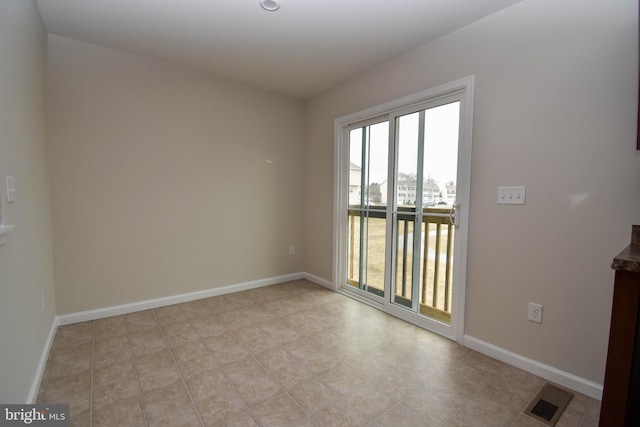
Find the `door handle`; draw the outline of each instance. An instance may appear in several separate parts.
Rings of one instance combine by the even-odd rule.
[[[449,218],[449,220],[450,224],[456,228],[460,228],[459,219],[459,215],[460,203],[454,202],[450,209]]]

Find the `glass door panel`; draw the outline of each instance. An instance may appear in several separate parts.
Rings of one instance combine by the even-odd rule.
[[[386,236],[386,188],[388,165],[388,121],[382,122],[355,128],[349,131],[349,157],[350,163],[348,224],[349,233],[348,242],[348,253],[347,284],[378,296],[384,296],[385,280]]]
[[[454,222],[456,211],[456,188],[460,102],[452,102],[396,117],[396,152],[395,177],[394,238],[395,242],[394,259],[395,273],[392,284],[393,302],[417,313],[450,324],[452,288]]]
[[[421,186],[417,179],[419,175],[420,141],[421,129],[424,129],[424,113],[416,112],[396,118],[396,136],[395,147],[396,151],[395,186],[394,224],[396,248],[395,269],[395,284],[392,302],[411,309],[417,308],[415,287],[417,270],[416,258],[416,252],[421,250],[420,244],[415,244],[420,241],[420,228],[415,225],[420,224],[418,217],[421,200]]]
[[[453,102],[425,110],[425,137],[423,158],[425,187],[438,188],[440,193],[428,204],[424,205],[423,222],[428,228],[428,238],[425,243],[423,264],[426,272],[421,283],[420,313],[447,323],[451,321],[451,308],[453,275],[454,221],[457,207],[456,196],[460,106],[460,102]],[[430,194],[436,192],[431,189]]]

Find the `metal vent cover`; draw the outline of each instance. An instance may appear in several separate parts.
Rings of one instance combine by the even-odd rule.
[[[545,383],[529,404],[525,410],[525,414],[537,420],[550,426],[555,426],[564,411],[569,404],[573,397],[573,393],[557,386]]]

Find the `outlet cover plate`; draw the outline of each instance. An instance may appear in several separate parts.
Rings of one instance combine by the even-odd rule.
[[[537,323],[542,323],[543,306],[541,304],[531,303],[530,301],[529,305],[528,314],[528,320]]]

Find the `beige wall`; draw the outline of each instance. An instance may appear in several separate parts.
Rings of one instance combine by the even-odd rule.
[[[303,196],[301,154],[303,131],[303,110],[301,102],[202,75],[173,65],[56,36],[50,34],[48,64],[48,110],[50,125],[55,271],[59,315],[268,278],[301,271]],[[299,248],[296,256],[288,256],[291,243]]]
[[[0,403],[25,403],[30,396],[30,390],[55,314],[51,235],[51,212],[45,139],[45,80],[46,34],[34,1],[26,0],[2,0],[0,4],[0,195],[4,222],[16,226],[8,235],[8,242],[0,247]],[[13,204],[6,204],[5,178],[8,174],[15,176],[17,199]],[[45,295],[45,308],[41,308],[41,292]]]
[[[306,271],[329,280],[332,274],[333,118],[468,75],[476,74],[466,316],[465,334],[595,382],[603,383],[612,293],[613,272],[609,268],[612,259],[629,241],[632,223],[640,223],[640,152],[635,150],[638,72],[637,61],[637,1],[629,0],[612,2],[584,1],[527,0],[376,68],[312,100],[307,107],[307,186],[305,238]],[[527,185],[526,206],[497,206],[496,197],[498,185]],[[540,325],[526,321],[528,301],[544,304],[544,323]]]
[[[0,1],[0,89],[0,177],[16,175],[18,203],[2,206],[7,221],[16,225],[8,244],[0,247],[0,342],[16,342],[0,352],[0,401],[24,401],[55,311],[49,221],[53,218],[57,314],[71,313],[304,271],[328,280],[332,277],[333,121],[336,117],[471,74],[476,76],[466,334],[573,374],[602,383],[612,290],[611,258],[628,242],[631,224],[640,222],[640,154],[634,150],[637,86],[637,5],[634,0],[616,2],[528,0],[372,70],[304,104],[300,102],[206,76],[176,66],[55,36],[49,36],[48,100],[52,211],[50,215],[44,141],[43,74],[46,36],[33,1]],[[497,185],[527,185],[527,205],[516,207],[495,205]],[[545,305],[543,325],[525,321],[528,301]],[[40,291],[45,291],[45,310],[39,309]],[[298,246],[298,255],[288,256],[289,244]]]

